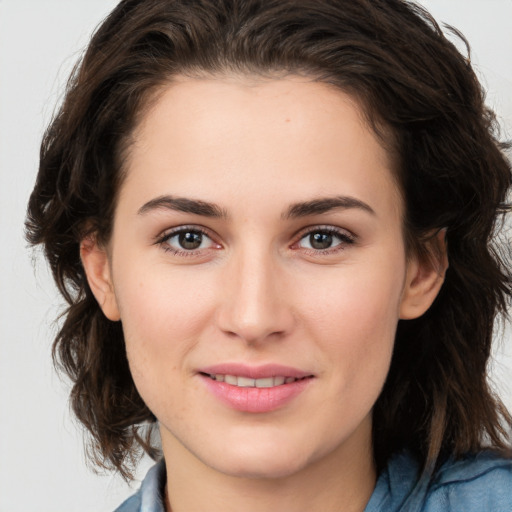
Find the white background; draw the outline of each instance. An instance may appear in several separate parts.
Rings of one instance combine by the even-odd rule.
[[[117,477],[94,475],[85,465],[80,430],[69,414],[67,404],[68,383],[59,381],[51,366],[50,347],[61,302],[40,256],[33,261],[23,239],[23,223],[26,204],[38,167],[38,148],[42,133],[60,97],[68,74],[93,29],[117,2],[113,0],[0,0],[0,512],[90,512],[109,512],[134,490]],[[497,110],[507,135],[512,139],[512,0],[423,0],[438,20],[455,25],[468,37],[473,49],[473,60],[488,91],[488,103]],[[494,376],[506,402],[512,407],[512,342],[507,335],[497,349]],[[139,471],[139,478],[146,472],[149,462],[145,460]]]

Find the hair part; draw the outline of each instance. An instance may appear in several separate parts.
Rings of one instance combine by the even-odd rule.
[[[83,58],[70,77],[64,102],[41,141],[40,171],[28,207],[27,238],[31,244],[43,244],[57,285],[68,304],[53,348],[55,361],[73,382],[71,401],[75,414],[91,434],[91,454],[98,465],[117,469],[128,479],[140,448],[156,457],[149,433],[156,420],[135,389],[126,358],[122,326],[105,319],[88,285],[79,257],[79,242],[89,233],[105,244],[109,239],[124,167],[135,129],[161,88],[178,75],[198,76],[235,74],[270,77],[298,74],[333,85],[358,100],[372,128],[395,162],[396,177],[405,202],[404,234],[407,248],[428,258],[427,235],[445,228],[450,264],[443,288],[430,310],[419,319],[399,322],[389,376],[374,409],[374,454],[379,469],[395,451],[407,448],[427,467],[449,456],[457,457],[482,449],[484,436],[492,447],[503,452],[510,447],[506,431],[512,419],[486,380],[495,317],[505,313],[511,294],[511,266],[493,245],[497,219],[502,215],[511,179],[510,166],[503,153],[507,146],[499,143],[495,115],[484,106],[484,94],[469,62],[445,36],[435,20],[419,5],[402,0],[123,0],[96,31]]]

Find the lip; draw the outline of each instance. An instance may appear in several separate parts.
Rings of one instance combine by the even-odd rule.
[[[234,363],[224,363],[198,369],[198,373],[213,374],[233,375],[256,379],[279,376],[292,377],[298,379],[306,377],[315,376],[310,372],[305,372],[296,368],[291,367],[278,364],[268,364],[256,366],[251,366],[246,364]]]
[[[211,393],[222,403],[232,409],[243,412],[254,413],[264,413],[271,412],[286,406],[307,389],[314,379],[314,375],[296,368],[275,364],[268,364],[260,366],[250,366],[243,364],[227,363],[205,367],[198,370],[198,375],[207,389]],[[230,375],[258,379],[279,376],[292,377],[299,380],[289,383],[267,388],[247,387],[239,387],[214,380],[208,375],[219,375],[217,374]]]

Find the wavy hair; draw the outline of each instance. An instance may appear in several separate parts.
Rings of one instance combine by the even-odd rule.
[[[448,456],[456,457],[481,449],[484,443],[502,452],[510,448],[507,430],[512,419],[487,382],[487,368],[496,316],[506,312],[512,290],[509,255],[498,249],[497,235],[506,206],[511,173],[493,114],[484,104],[484,93],[471,66],[467,42],[454,28],[448,30],[466,44],[468,56],[463,56],[424,9],[406,0],[123,0],[98,28],[70,78],[63,103],[45,133],[41,146],[39,174],[27,208],[26,233],[30,244],[42,244],[58,287],[68,304],[53,349],[55,362],[72,380],[71,404],[75,413],[91,434],[91,455],[99,466],[117,469],[128,479],[142,447],[154,458],[157,452],[149,437],[156,420],[135,389],[128,366],[121,323],[113,323],[103,315],[88,286],[79,255],[79,242],[90,233],[105,243],[110,237],[117,196],[123,180],[123,161],[135,126],[157,91],[176,75],[254,74],[273,77],[299,73],[330,84],[358,99],[370,124],[394,159],[396,176],[405,201],[404,235],[408,249],[426,253],[426,234],[445,228],[450,265],[441,292],[428,312],[417,320],[399,321],[390,372],[374,410],[373,452],[379,469],[396,450],[408,448],[426,468]]]

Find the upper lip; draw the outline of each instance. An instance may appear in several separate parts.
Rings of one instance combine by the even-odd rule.
[[[290,377],[298,379],[313,376],[312,372],[307,372],[288,366],[277,364],[266,364],[257,366],[240,363],[223,363],[205,367],[198,369],[198,373],[202,373],[212,375],[231,375],[256,379],[266,378],[279,376]]]

